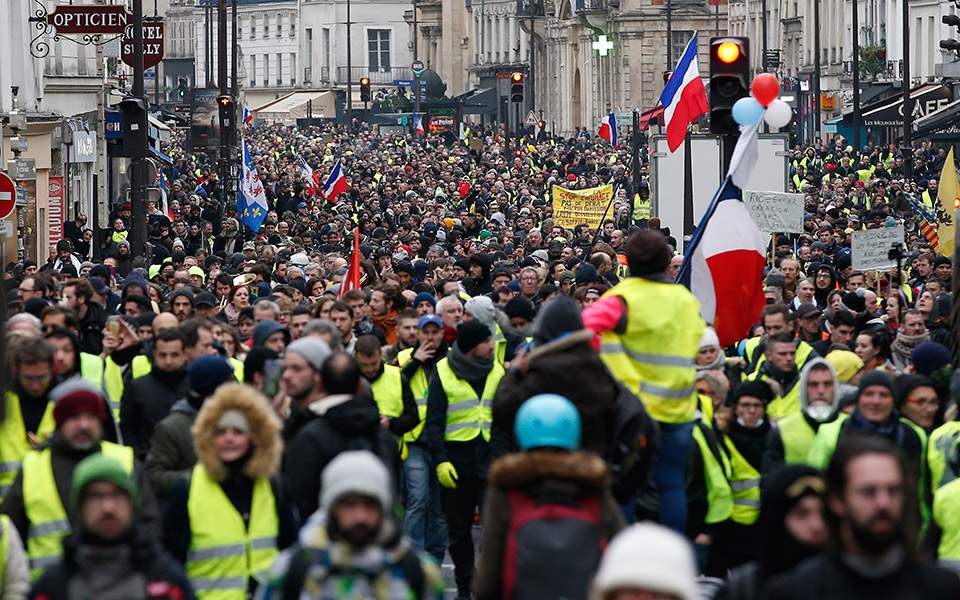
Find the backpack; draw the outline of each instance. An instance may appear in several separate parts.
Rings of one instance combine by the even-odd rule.
[[[577,501],[535,498],[522,491],[515,490],[507,493],[511,516],[505,544],[502,568],[502,584],[503,598],[507,600],[587,600],[590,582],[598,567],[606,542],[601,533],[600,498],[597,494]]]

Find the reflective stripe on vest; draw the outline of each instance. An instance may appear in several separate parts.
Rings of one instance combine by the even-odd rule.
[[[806,420],[803,414],[792,414],[780,420],[776,425],[779,430],[784,453],[785,464],[806,464],[807,458],[814,441],[816,433]]]
[[[31,449],[20,408],[19,398],[16,393],[8,391],[5,395],[5,417],[0,423],[0,498],[4,497],[7,491],[14,481],[20,469],[23,458]],[[53,416],[54,402],[48,402],[35,435],[42,441],[55,430],[55,422]]]
[[[704,478],[707,491],[707,510],[704,522],[709,524],[722,522],[730,518],[734,507],[732,490],[728,480],[730,468],[726,455],[721,452],[717,455],[706,439],[709,429],[702,421],[696,421],[692,434],[700,452],[704,471]]]
[[[191,539],[186,565],[187,575],[198,597],[203,600],[245,600],[250,577],[260,580],[264,577],[277,553],[276,542],[279,527],[275,500],[268,479],[259,478],[255,481],[248,527],[219,484],[211,478],[202,464],[197,464],[192,471],[187,502]]]
[[[418,425],[412,430],[403,436],[403,441],[407,443],[412,443],[418,440],[424,428],[427,410],[427,400],[429,385],[424,369],[420,366],[409,381],[409,384],[417,406],[419,421]],[[413,353],[413,348],[408,348],[398,353],[398,363],[401,369],[411,360]]]
[[[384,364],[382,373],[371,385],[371,390],[381,416],[398,417],[403,413],[403,399],[402,380],[400,368],[392,365]]]
[[[628,321],[626,331],[621,335],[607,331],[601,337],[600,356],[615,377],[640,397],[651,417],[660,422],[679,423],[693,420],[696,412],[695,373],[694,363],[704,325],[699,313],[699,304],[685,287],[674,284],[659,283],[636,277],[629,277],[605,293],[603,297],[618,296],[626,301]]]
[[[744,525],[752,525],[758,519],[761,499],[760,488],[760,474],[742,455],[728,437],[724,435],[724,442],[729,454],[732,474],[730,484],[733,494],[733,509],[731,518],[734,522]]]
[[[482,396],[478,398],[473,388],[468,382],[457,377],[448,363],[448,359],[444,358],[437,364],[436,373],[447,396],[448,403],[446,417],[445,441],[470,441],[481,435],[486,442],[490,440],[492,421],[492,402],[498,384],[504,373],[503,367],[493,360],[493,366],[486,378]]]
[[[960,502],[960,480],[955,480],[935,490],[933,501],[933,517],[941,531],[938,549],[938,557],[940,565],[955,571],[960,571],[960,512],[956,509]]]
[[[62,540],[71,530],[67,514],[61,502],[52,467],[52,454],[49,448],[38,451],[31,451],[24,457],[22,482],[24,508],[29,524],[26,545],[31,568],[31,576],[35,581],[48,568],[60,559],[62,552]],[[129,473],[133,473],[134,459],[132,448],[107,442],[100,442],[100,453],[119,462]]]

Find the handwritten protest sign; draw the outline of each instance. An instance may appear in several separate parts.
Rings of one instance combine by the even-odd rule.
[[[888,254],[894,245],[901,246],[904,242],[905,233],[903,227],[894,227],[857,231],[852,234],[852,266],[854,270],[865,271],[885,270],[895,268],[897,262],[888,258]]]
[[[753,219],[760,230],[765,233],[803,233],[803,194],[762,191],[745,191],[743,193],[743,198]]]
[[[552,187],[553,209],[553,218],[556,225],[565,228],[573,228],[580,224],[586,224],[591,228],[598,228],[613,194],[613,186],[608,184],[603,186],[580,190],[570,190],[556,186]]]

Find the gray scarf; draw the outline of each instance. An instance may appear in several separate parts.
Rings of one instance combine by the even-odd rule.
[[[447,355],[448,363],[453,371],[459,378],[469,382],[479,381],[485,379],[493,367],[493,356],[484,361],[468,356],[461,351],[458,343],[455,342],[451,347]]]
[[[101,600],[146,600],[146,577],[133,566],[131,547],[126,542],[109,545],[101,545],[83,544],[77,548],[75,558],[78,566],[77,573],[68,583],[69,598],[80,600],[96,599]]]

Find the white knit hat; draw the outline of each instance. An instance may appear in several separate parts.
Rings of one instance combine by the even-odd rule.
[[[700,341],[699,348],[712,347],[720,348],[720,345],[718,335],[712,327],[707,326],[704,330]]]
[[[676,533],[662,526],[650,523],[635,524],[620,532],[610,543],[604,555],[592,585],[591,600],[602,600],[611,591],[622,589],[639,589],[676,596],[683,600],[696,600],[697,594],[696,582],[697,574],[692,550],[688,541]]]
[[[319,500],[321,509],[329,511],[339,498],[345,495],[354,494],[370,497],[378,501],[385,512],[392,510],[392,497],[390,476],[384,463],[372,453],[365,450],[343,452],[327,465],[322,474],[322,487]]]

